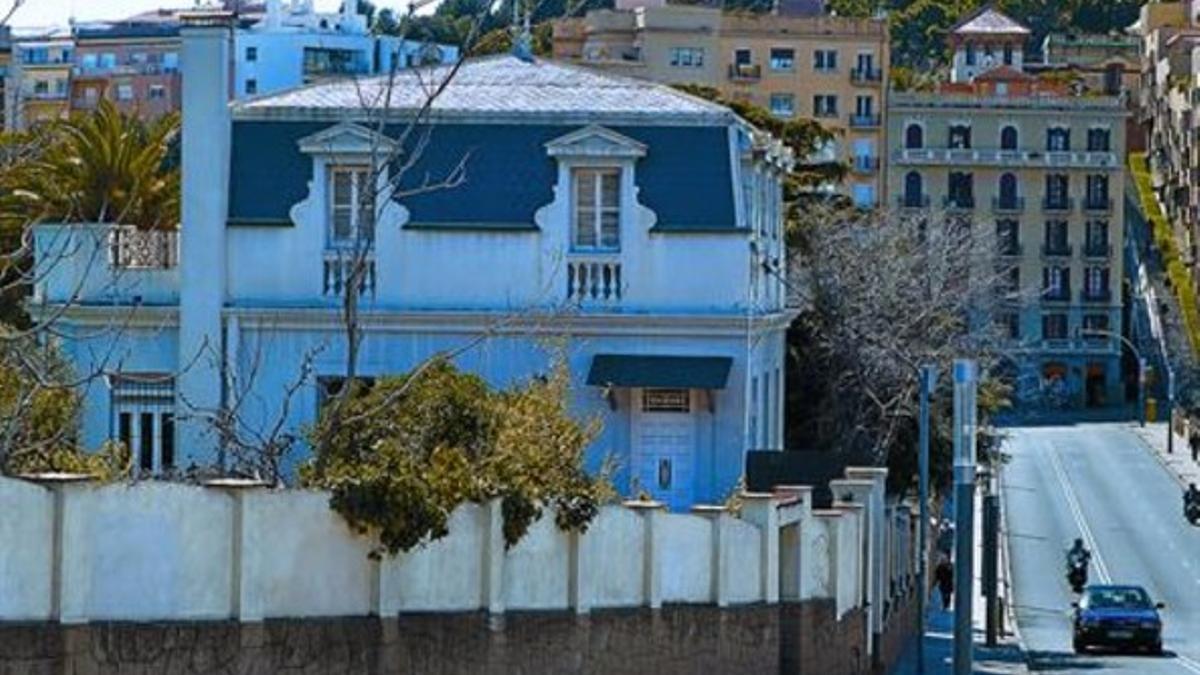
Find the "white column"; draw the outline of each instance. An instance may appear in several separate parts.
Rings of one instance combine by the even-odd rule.
[[[181,62],[182,80],[182,208],[180,271],[180,313],[177,390],[179,452],[182,466],[192,462],[209,465],[217,460],[218,443],[208,424],[195,413],[216,411],[222,404],[222,310],[225,300],[225,230],[228,208],[231,119],[228,105],[230,76],[231,16],[228,12],[196,12],[183,15]]]

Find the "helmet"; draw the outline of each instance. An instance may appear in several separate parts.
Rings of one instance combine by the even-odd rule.
[[[1083,548],[1084,544],[1082,538],[1076,538],[1074,542],[1075,549],[1076,548]]]

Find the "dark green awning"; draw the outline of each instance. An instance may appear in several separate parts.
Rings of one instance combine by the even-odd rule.
[[[725,389],[732,363],[731,357],[660,356],[656,355],[617,355],[601,354],[594,357],[586,384],[593,386],[624,387],[649,387],[707,389]]]

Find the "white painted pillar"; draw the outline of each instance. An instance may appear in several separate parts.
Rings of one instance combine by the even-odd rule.
[[[780,596],[782,600],[795,602],[810,599],[813,588],[814,565],[820,564],[813,557],[816,528],[822,526],[815,522],[813,515],[811,486],[777,486],[774,493],[780,500],[777,508],[781,528],[779,542]]]
[[[623,505],[638,512],[643,520],[643,547],[644,551],[643,568],[643,604],[652,609],[660,609],[662,605],[661,577],[662,569],[662,549],[658,541],[658,531],[661,525],[661,519],[665,511],[665,504],[655,501],[628,501]]]
[[[887,552],[890,546],[889,541],[891,526],[887,521],[886,508],[886,487],[887,469],[878,467],[848,467],[845,472],[848,479],[866,481],[871,481],[872,487],[868,497],[862,500],[867,509],[865,519],[869,521],[866,532],[870,538],[871,557],[870,588],[873,605],[877,605],[871,619],[871,630],[877,636],[882,634],[884,626],[883,603],[889,599]]]
[[[882,596],[879,590],[878,581],[882,563],[882,549],[874,532],[881,528],[882,509],[875,510],[873,497],[875,486],[874,480],[848,479],[837,479],[829,482],[834,507],[861,506],[860,526],[863,542],[860,564],[861,577],[859,582],[862,602],[866,605],[868,622],[866,641],[868,654],[875,654],[876,625],[882,627]]]
[[[177,428],[180,463],[212,464],[217,460],[218,440],[208,424],[194,413],[219,410],[222,405],[222,373],[223,355],[222,310],[225,300],[226,249],[225,234],[228,206],[231,121],[228,103],[232,17],[228,12],[198,11],[183,14],[181,34],[182,108],[182,182],[180,278],[180,314],[177,389]]]
[[[503,532],[502,500],[494,499],[485,505],[484,514],[485,522],[483,547],[482,545],[483,594],[481,604],[490,614],[499,615],[505,612],[504,570],[506,550]]]
[[[783,500],[780,495],[756,493],[743,493],[742,517],[745,521],[757,525],[760,530],[760,593],[763,602],[772,604],[780,602],[780,526],[779,507]]]
[[[710,520],[712,526],[711,599],[717,607],[722,608],[729,606],[730,576],[732,572],[730,560],[732,550],[729,529],[732,517],[724,506],[706,505],[697,505],[692,507],[692,513]]]

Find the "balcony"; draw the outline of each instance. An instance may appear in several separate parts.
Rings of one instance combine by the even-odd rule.
[[[354,278],[357,265],[363,265],[358,280],[358,294],[374,296],[376,285],[376,265],[373,253],[348,249],[329,249],[324,252],[323,261],[323,292],[325,296],[340,298]]]
[[[975,201],[973,196],[965,195],[959,195],[957,196],[946,196],[943,200],[943,208],[948,211],[956,211],[973,210],[975,207]]]
[[[569,302],[582,303],[601,303],[616,304],[623,295],[621,263],[617,257],[589,257],[571,258],[567,263],[567,282],[566,297]]]
[[[849,118],[849,127],[856,129],[871,129],[878,128],[881,124],[881,117],[878,115],[868,114],[864,115],[856,114],[852,114]]]
[[[1073,246],[1064,242],[1047,242],[1042,245],[1041,251],[1044,258],[1057,258],[1070,257],[1073,253]]]
[[[735,64],[729,65],[729,79],[734,81],[749,82],[761,80],[761,64]]]
[[[1099,199],[1092,199],[1090,198],[1083,201],[1083,211],[1088,214],[1095,215],[1112,213],[1113,208],[1113,198]]]
[[[856,174],[869,175],[876,173],[880,169],[881,163],[879,157],[864,155],[854,157],[852,163],[851,168]]]
[[[1108,303],[1112,301],[1112,294],[1111,289],[1107,288],[1090,289],[1084,288],[1080,293],[1080,301],[1084,303]]]
[[[1018,242],[1011,240],[1001,240],[998,247],[998,255],[1002,257],[1021,257],[1024,253],[1024,246]]]
[[[899,208],[911,210],[920,209],[928,209],[931,204],[931,199],[929,195],[900,195],[897,200]]]
[[[1043,288],[1041,296],[1043,301],[1048,302],[1070,302],[1071,298],[1070,286],[1063,286],[1056,288]]]
[[[112,268],[126,270],[170,269],[178,266],[179,254],[179,234],[177,230],[142,230],[129,226],[112,227],[109,233],[109,263]]]
[[[1051,153],[1039,151],[1006,150],[994,149],[910,148],[894,150],[894,162],[901,165],[942,166],[991,166],[1003,168],[1072,168],[1119,169],[1121,165],[1115,152],[1081,152]]]
[[[1082,250],[1083,257],[1089,259],[1107,259],[1111,258],[1112,252],[1112,245],[1106,242],[1086,242]]]
[[[1074,198],[1062,198],[1058,199],[1044,198],[1042,202],[1042,209],[1044,213],[1051,214],[1067,214],[1074,210]]]
[[[882,82],[883,76],[882,70],[877,68],[855,68],[850,71],[851,80],[853,84],[860,85],[876,85]]]
[[[1016,214],[1023,213],[1025,209],[1025,199],[1021,197],[1011,197],[1007,198],[997,197],[993,197],[992,202],[992,208],[995,213],[1002,214]]]

